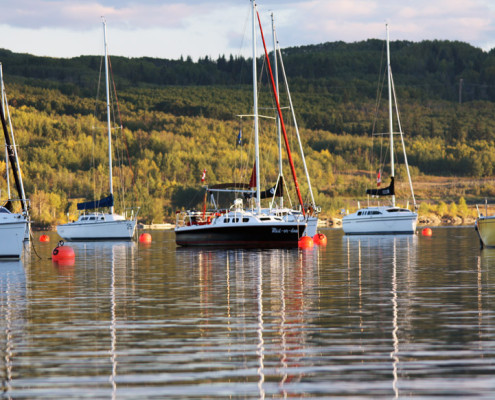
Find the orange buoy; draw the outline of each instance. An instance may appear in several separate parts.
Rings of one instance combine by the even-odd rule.
[[[69,246],[64,246],[64,242],[60,240],[57,246],[53,251],[52,254],[52,261],[57,262],[64,260],[65,261],[70,260],[74,260],[75,258],[75,254],[73,248]]]
[[[142,233],[139,237],[139,242],[142,243],[151,243],[152,239],[151,235],[148,233]]]
[[[318,233],[313,236],[313,240],[314,244],[321,246],[326,246],[327,244],[327,236],[321,233]]]
[[[432,236],[432,232],[431,228],[424,228],[422,231],[422,235],[425,236]]]
[[[45,234],[44,234],[40,236],[39,241],[42,242],[49,242],[50,240],[49,236]]]
[[[301,248],[307,249],[308,248],[312,248],[314,247],[314,243],[313,239],[309,236],[304,236],[300,238],[298,242],[298,247]]]
[[[75,260],[74,258],[70,259],[68,258],[66,259],[60,259],[55,262],[54,260],[54,262],[59,272],[65,275],[73,275],[75,269],[71,268],[75,265]]]

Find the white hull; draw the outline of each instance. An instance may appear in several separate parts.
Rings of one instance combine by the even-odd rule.
[[[13,217],[18,216],[18,221],[8,221],[0,220],[0,260],[5,259],[18,259],[22,256],[24,241],[24,237],[27,227],[27,222],[25,218],[16,214],[8,214]]]
[[[495,216],[483,216],[478,218],[476,222],[475,227],[478,233],[482,246],[489,247],[495,247]]]
[[[318,217],[314,217],[312,216],[307,218],[307,225],[306,229],[304,233],[304,236],[308,236],[313,237],[317,232]]]
[[[287,221],[294,222],[299,222],[299,224],[305,224],[306,228],[303,233],[303,236],[308,236],[313,237],[317,233],[318,217],[316,216],[303,216],[301,212],[296,210],[293,210],[286,208],[277,209],[279,208],[274,208],[272,209],[264,209],[263,212],[267,214],[278,216],[282,218]]]
[[[414,234],[416,230],[417,220],[417,214],[409,210],[395,207],[369,207],[371,208],[360,209],[355,213],[345,216],[342,221],[344,233],[347,235],[388,234]]]
[[[81,220],[86,217],[80,217],[77,221],[57,226],[57,232],[64,240],[71,241],[98,240],[131,240],[134,235],[136,224],[136,220],[127,220],[123,219],[117,220]],[[108,214],[105,214],[106,219],[112,216]]]

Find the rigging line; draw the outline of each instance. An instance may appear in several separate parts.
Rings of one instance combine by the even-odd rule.
[[[301,195],[297,178],[295,168],[293,162],[289,144],[282,114],[280,107],[278,95],[276,92],[275,84],[273,78],[273,74],[267,52],[266,44],[264,38],[260,17],[258,11],[256,11],[259,26],[264,49],[267,66],[270,72],[270,77],[271,85],[274,97],[276,100],[279,117],[286,147],[287,153],[296,190],[302,213],[303,217],[307,215],[304,209],[304,204]]]
[[[403,150],[404,160],[408,177],[413,203],[415,210],[417,207],[413,187],[407,157],[405,146],[400,118],[399,110],[398,108],[394,82],[393,78],[392,73],[390,73],[392,88],[395,107],[396,111],[397,119],[401,140]]]
[[[133,169],[132,171],[132,166],[130,158],[128,146],[126,137],[124,133],[121,115],[119,102],[118,100],[115,82],[113,72],[112,65],[109,57],[108,61],[110,70],[111,78],[113,89],[113,94],[114,92],[116,106],[119,119],[118,120],[120,125],[121,135],[122,135],[126,150],[127,154],[128,163],[131,170],[132,176],[132,184],[136,183],[135,182],[135,175]]]
[[[382,96],[385,80],[385,74],[386,73],[382,74],[383,68],[383,63],[385,51],[385,42],[382,46],[382,53],[380,59],[380,66],[378,70],[378,74],[376,94],[375,106],[372,125],[372,138],[371,157],[370,162],[372,168],[374,163],[374,157],[375,153],[374,148],[374,135],[377,130],[379,108],[381,101],[381,94]],[[383,156],[382,152],[383,146],[383,136],[380,139],[380,152],[379,156],[378,163],[379,170],[382,170],[383,164]],[[374,173],[371,174],[371,179],[373,179]]]
[[[96,95],[95,101],[95,105],[93,117],[92,136],[93,136],[92,145],[92,166],[93,174],[92,172],[93,180],[93,195],[96,197],[97,175],[95,153],[96,136],[98,116],[98,104],[100,92],[101,82],[101,77],[102,73],[104,56],[100,57],[100,65],[98,79]]]

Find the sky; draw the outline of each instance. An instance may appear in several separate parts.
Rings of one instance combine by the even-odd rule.
[[[16,52],[55,57],[71,57],[103,54],[101,16],[106,19],[109,54],[130,57],[151,57],[173,59],[191,56],[194,60],[207,56],[215,59],[222,55],[250,55],[250,16],[251,4],[248,0],[0,0],[0,47]],[[277,37],[282,48],[336,41],[354,42],[374,38],[385,39],[385,22],[390,25],[390,40],[454,40],[466,42],[487,51],[495,47],[495,0],[257,0],[265,35],[270,35],[270,13],[274,14]]]

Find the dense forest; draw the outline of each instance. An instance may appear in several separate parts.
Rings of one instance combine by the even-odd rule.
[[[199,206],[203,198],[200,179],[203,170],[207,169],[207,184],[231,181],[248,181],[253,163],[252,120],[238,116],[252,113],[251,61],[242,57],[222,56],[215,60],[207,57],[194,61],[189,58],[177,60],[111,57],[111,70],[119,105],[113,109],[123,120],[115,128],[115,163],[121,166],[115,173],[122,208],[131,205],[140,206],[140,221],[157,223],[173,219],[176,209]],[[67,212],[73,217],[76,201],[105,195],[107,191],[107,149],[102,98],[101,56],[85,56],[69,59],[39,57],[0,50],[6,89],[27,192],[31,202],[33,221],[46,226],[67,220]],[[363,199],[366,187],[371,185],[387,150],[381,147],[383,140],[371,133],[387,131],[386,106],[377,107],[377,93],[381,93],[380,78],[384,68],[384,43],[378,39],[354,43],[339,42],[283,49],[283,59],[316,201],[326,215],[336,214],[352,200]],[[468,178],[477,183],[494,175],[495,51],[486,52],[461,42],[437,41],[411,42],[391,42],[392,64],[408,158],[416,182],[428,175]],[[269,187],[277,177],[277,142],[274,124],[262,118],[261,142],[264,186]],[[267,87],[265,59],[260,58],[257,65],[261,73],[259,94],[262,114],[273,114],[274,104]],[[308,195],[293,125],[289,111],[284,115],[305,199]],[[461,193],[472,202],[495,193],[495,189],[488,183],[479,183]],[[429,202],[441,200],[434,192],[419,201]],[[6,198],[6,181],[0,181],[2,198]],[[282,91],[281,102],[287,106],[287,95]],[[5,177],[5,164],[2,160],[0,170]],[[289,167],[283,172],[289,182]],[[404,158],[398,153],[397,160],[401,164]],[[405,169],[399,167],[399,180]],[[242,131],[242,145],[237,139]],[[399,190],[405,194],[405,183]]]

